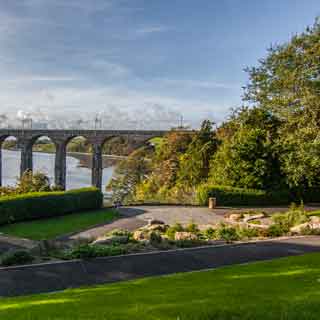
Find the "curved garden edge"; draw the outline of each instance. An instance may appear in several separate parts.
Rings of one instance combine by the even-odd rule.
[[[286,237],[269,240],[251,241],[238,243],[163,251],[132,254],[83,260],[60,261],[21,266],[5,267],[0,269],[0,296],[4,297],[9,296],[27,295],[36,293],[60,291],[65,289],[134,279],[138,278],[176,273],[211,269],[234,264],[239,264],[260,261],[315,252],[320,252],[320,236],[298,236],[296,237]]]
[[[186,248],[180,248],[165,250],[156,250],[152,251],[131,253],[125,254],[121,254],[113,256],[98,257],[85,259],[56,260],[47,262],[26,264],[22,265],[17,265],[5,267],[1,266],[0,268],[0,272],[4,270],[16,269],[17,270],[27,268],[40,266],[60,264],[69,263],[92,260],[104,260],[120,258],[133,256],[137,256],[152,255],[166,253],[171,253],[183,251],[190,251],[197,250],[218,248],[225,247],[235,247],[254,244],[257,244],[265,242],[275,242],[287,240],[301,239],[315,237],[319,237],[320,242],[320,236],[314,236],[298,235],[296,236],[284,236],[275,238],[271,238],[258,240],[258,239],[243,241],[235,241],[231,243],[227,243],[213,244],[198,246]],[[320,252],[320,246],[319,249]]]

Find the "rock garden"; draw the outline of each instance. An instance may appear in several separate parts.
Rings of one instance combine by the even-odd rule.
[[[320,234],[320,211],[307,212],[302,205],[298,206],[294,204],[286,212],[269,214],[261,210],[247,210],[231,211],[225,214],[224,221],[216,224],[198,225],[191,221],[188,225],[183,225],[178,222],[172,225],[167,225],[162,220],[150,219],[147,225],[132,232],[124,229],[115,229],[98,238],[73,240],[73,241],[50,240],[40,241],[33,249],[9,252],[1,257],[1,264],[5,266],[53,260],[65,260],[83,258],[89,258],[120,255],[145,252],[212,245],[218,245],[236,242],[256,241],[274,238],[283,236],[314,235]]]

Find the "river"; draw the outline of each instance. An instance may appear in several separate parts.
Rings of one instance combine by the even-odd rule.
[[[80,161],[74,157],[67,156],[67,166],[66,189],[74,189],[89,186],[91,185],[91,170],[87,168],[80,166]],[[11,186],[16,184],[20,171],[20,151],[2,150],[2,186],[10,185]],[[50,182],[54,183],[54,168],[55,156],[54,154],[33,152],[33,161],[34,171],[40,171],[50,177]],[[113,167],[103,169],[103,177],[102,181],[104,190],[110,180],[114,169]]]

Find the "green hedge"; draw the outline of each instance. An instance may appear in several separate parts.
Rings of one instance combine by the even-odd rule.
[[[103,196],[100,190],[95,188],[84,188],[76,190],[53,192],[44,192],[30,193],[12,196],[8,196],[0,197],[0,225],[21,221],[45,218],[63,215],[81,211],[82,210],[86,210],[97,209],[101,207],[103,202]]]
[[[310,188],[304,192],[303,199],[305,203],[320,203],[320,188],[318,187],[319,188],[313,187],[315,188]]]
[[[217,205],[221,206],[243,206],[276,205],[288,204],[294,200],[291,196],[290,192],[286,190],[282,191],[267,192],[263,190],[249,189],[238,188],[226,186],[213,186],[204,184],[199,186],[196,193],[196,200],[198,204],[203,205],[207,205],[209,197],[215,197],[217,200]]]

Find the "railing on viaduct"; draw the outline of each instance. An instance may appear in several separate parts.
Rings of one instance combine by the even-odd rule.
[[[139,130],[40,130],[6,129],[0,129],[0,186],[2,179],[2,160],[1,147],[4,140],[9,137],[16,137],[18,146],[21,151],[21,159],[20,172],[22,175],[25,171],[33,169],[33,162],[32,149],[33,145],[39,138],[44,137],[50,138],[56,149],[55,156],[55,171],[54,173],[55,185],[65,189],[66,185],[66,149],[69,141],[76,137],[84,137],[92,147],[92,185],[98,188],[102,189],[102,174],[103,170],[102,159],[102,148],[105,142],[115,137],[124,137],[128,139],[132,139],[136,145],[138,144],[142,145],[153,137],[160,137],[167,133],[167,131]]]

